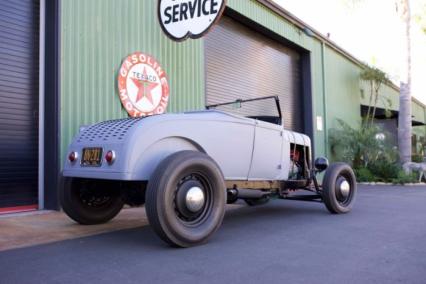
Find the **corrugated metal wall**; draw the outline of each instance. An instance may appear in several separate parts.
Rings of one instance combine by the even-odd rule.
[[[38,86],[39,62],[38,58],[39,44],[39,14],[40,8],[39,1],[14,1],[0,0],[0,207],[11,207],[37,204],[38,184]]]
[[[79,126],[109,119],[127,117],[121,106],[117,89],[117,74],[123,59],[132,52],[139,51],[150,54],[158,60],[167,74],[170,86],[170,99],[168,111],[173,112],[191,109],[199,109],[204,107],[204,73],[202,40],[192,40],[181,43],[175,43],[165,37],[158,23],[156,9],[157,1],[153,0],[62,0],[61,15],[61,145],[62,159],[66,148],[78,130]]]
[[[310,51],[311,61],[312,91],[314,116],[320,116],[324,117],[323,92],[322,66],[321,47],[321,43],[315,39],[305,34],[302,30],[279,15],[255,0],[244,1],[238,0],[228,0],[228,6],[232,9],[265,27],[277,34]],[[314,138],[316,149],[316,155],[325,155],[325,131],[315,131],[314,132]],[[315,124],[314,120],[312,123]]]
[[[240,99],[249,99],[270,96],[279,96],[284,125],[286,129],[303,132],[303,115],[301,85],[301,68],[300,55],[295,51],[267,37],[253,31],[248,27],[226,16],[221,19],[219,24],[205,38],[206,98],[207,104],[216,104],[233,101]],[[274,100],[258,101],[254,103],[247,103],[244,108],[233,111],[241,115],[248,116],[278,116]]]
[[[80,125],[108,119],[127,116],[121,106],[117,93],[116,76],[123,58],[135,51],[150,53],[160,62],[168,74],[171,92],[169,111],[177,111],[191,109],[201,109],[204,105],[204,94],[205,90],[203,40],[188,40],[183,43],[175,43],[165,37],[159,27],[156,11],[157,0],[62,0],[61,25],[62,38],[61,77],[61,118],[62,134],[61,145],[62,157],[66,147]],[[325,126],[325,131],[317,131],[315,125],[314,138],[317,155],[326,155],[327,129],[334,126],[337,117],[353,124],[360,120],[359,111],[361,101],[359,77],[360,67],[325,44],[324,49],[321,41],[308,35],[298,27],[255,0],[228,0],[228,7],[310,52],[311,66],[314,125],[316,116],[322,116]],[[383,89],[396,103],[399,93],[394,89],[386,87]]]
[[[326,44],[324,46],[324,56],[322,56],[322,45],[321,41],[307,35],[301,29],[255,0],[244,1],[240,0],[228,0],[228,6],[239,13],[255,21],[261,25],[304,48],[310,52],[311,62],[312,89],[314,117],[318,116],[322,116],[325,124],[325,131],[314,131],[314,137],[317,155],[323,155],[328,153],[326,145],[327,141],[328,129],[336,126],[337,117],[355,126],[360,120],[361,89],[364,86],[360,85],[359,75],[361,68],[356,64]],[[399,94],[397,90],[388,86],[383,86],[382,91],[392,102],[393,108],[398,109],[399,103]],[[416,118],[420,118],[422,114],[418,109],[413,101],[413,114]],[[423,130],[415,129],[416,132],[422,131],[425,134],[425,127],[417,127]],[[426,121],[426,117],[422,120]]]
[[[398,111],[399,107],[399,99],[398,92],[393,88],[386,85],[382,85],[379,91],[380,97],[384,99],[383,100],[379,100],[377,106],[383,108],[388,108],[392,110]],[[370,87],[368,82],[361,82],[361,86],[360,88],[363,93],[364,93],[363,97],[361,97],[361,104],[366,105],[370,104],[369,103],[370,95]]]
[[[361,120],[360,113],[360,102],[361,98],[360,87],[360,78],[359,80],[360,69],[358,66],[339,55],[336,51],[326,48],[325,55],[325,70],[327,79],[326,84],[327,112],[328,127],[333,128],[338,126],[337,118],[345,120],[348,123],[355,127],[358,126]]]

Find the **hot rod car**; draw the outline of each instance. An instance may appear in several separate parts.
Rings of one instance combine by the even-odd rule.
[[[353,205],[357,189],[355,177],[351,167],[344,163],[328,164],[327,158],[319,158],[312,162],[310,138],[305,135],[283,129],[279,97],[268,97],[260,99],[240,100],[230,103],[209,106],[206,110],[172,114],[164,114],[141,118],[130,118],[101,122],[82,129],[71,143],[63,170],[64,184],[60,191],[60,199],[64,212],[77,222],[83,224],[96,224],[108,221],[117,215],[125,203],[135,207],[144,204],[149,223],[161,239],[174,246],[186,247],[205,242],[219,227],[224,216],[226,203],[233,203],[242,198],[248,205],[258,205],[266,203],[272,198],[324,202],[329,211],[336,214],[349,212]],[[238,108],[257,100],[275,100],[278,116],[251,116],[245,117],[218,110],[222,106],[234,105]],[[321,187],[315,175],[325,170]],[[304,190],[302,195],[299,190]]]

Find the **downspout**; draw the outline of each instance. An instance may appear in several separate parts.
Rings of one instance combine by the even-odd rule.
[[[39,125],[38,142],[38,207],[40,210],[44,209],[44,154],[45,156],[44,147],[44,137],[45,133],[44,129],[45,115],[45,32],[46,4],[46,0],[40,0],[39,40],[39,114],[38,121]]]
[[[321,43],[321,48],[322,68],[322,82],[323,102],[323,117],[324,141],[324,152],[326,157],[328,157],[328,130],[327,123],[328,125],[327,110],[327,104],[326,83],[326,72],[325,51],[325,43],[323,40]]]

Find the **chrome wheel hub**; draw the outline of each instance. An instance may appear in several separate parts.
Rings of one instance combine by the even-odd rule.
[[[340,192],[343,197],[347,198],[349,196],[350,190],[350,183],[349,185],[348,181],[344,180],[340,183],[339,188]]]
[[[349,182],[342,176],[340,176],[336,181],[336,197],[338,201],[343,203],[347,201],[350,196],[351,192],[351,187]]]
[[[339,188],[340,190],[340,192],[344,198],[348,197],[351,190],[351,187],[348,181],[347,180],[343,180],[340,184]]]
[[[203,208],[205,202],[205,198],[203,190],[199,187],[191,187],[187,192],[185,198],[186,208],[192,212],[197,212]]]

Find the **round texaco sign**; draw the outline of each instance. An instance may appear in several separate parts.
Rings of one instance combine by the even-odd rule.
[[[167,107],[169,96],[169,87],[165,73],[158,62],[152,56],[139,52],[135,52],[127,57],[123,62],[120,69],[118,77],[118,84],[120,100],[123,106],[131,117],[138,117],[164,113]]]

